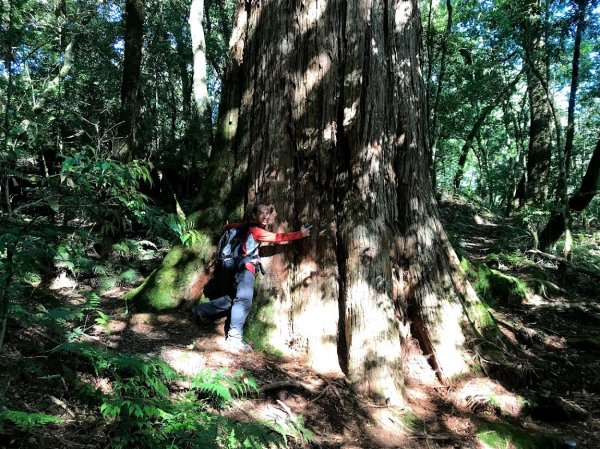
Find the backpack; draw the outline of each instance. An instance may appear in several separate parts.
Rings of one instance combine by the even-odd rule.
[[[224,230],[219,240],[217,252],[218,264],[226,271],[231,272],[235,272],[238,270],[243,258],[242,251],[243,245],[250,226],[247,223],[242,225]]]

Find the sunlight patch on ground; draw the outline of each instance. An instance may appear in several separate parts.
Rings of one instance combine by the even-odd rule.
[[[69,289],[73,289],[77,287],[77,282],[73,279],[68,276],[66,272],[62,272],[53,279],[50,285],[49,290],[59,290],[65,288]]]
[[[163,347],[160,352],[160,358],[167,363],[180,374],[192,377],[198,374],[202,370],[206,368],[206,358],[202,355],[195,351],[183,350],[178,348],[168,347]]]
[[[483,411],[498,412],[504,415],[515,417],[521,416],[524,412],[525,402],[521,397],[508,391],[498,384],[487,378],[470,380],[453,393],[452,398],[454,404],[461,410],[468,412],[479,412]]]
[[[117,333],[123,332],[127,327],[127,323],[125,321],[117,320],[112,320],[105,325],[97,324],[93,326],[93,334],[96,335],[104,333],[113,335]]]

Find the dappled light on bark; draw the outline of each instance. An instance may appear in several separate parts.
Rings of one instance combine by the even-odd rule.
[[[393,405],[403,404],[402,344],[412,330],[441,378],[449,378],[468,370],[467,339],[478,334],[473,319],[477,299],[465,278],[440,223],[429,175],[429,152],[426,137],[425,91],[420,66],[420,25],[416,1],[375,2],[275,2],[249,3],[244,6],[248,19],[244,44],[239,125],[234,147],[240,183],[247,185],[246,201],[272,204],[276,211],[272,230],[280,232],[298,228],[305,221],[314,225],[310,238],[288,245],[279,253],[263,258],[269,274],[262,279],[257,301],[273,303],[273,325],[268,330],[272,346],[305,355],[312,366],[322,370],[342,369],[358,390],[376,400]]]

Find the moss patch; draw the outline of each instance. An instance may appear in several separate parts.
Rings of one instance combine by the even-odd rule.
[[[252,342],[255,349],[277,356],[281,356],[281,351],[275,350],[269,342],[271,332],[275,328],[274,317],[274,298],[263,298],[257,297],[253,303],[249,318],[246,322],[246,326],[244,332],[245,339]]]
[[[476,305],[469,308],[469,315],[470,319],[474,322],[477,329],[482,335],[486,335],[490,332],[496,332],[497,326],[491,314],[487,305],[480,300]]]
[[[478,439],[493,449],[507,449],[511,448],[520,449],[557,449],[561,447],[561,441],[554,437],[545,435],[530,435],[522,429],[504,422],[495,422],[493,423],[485,423],[479,426],[477,433]]]

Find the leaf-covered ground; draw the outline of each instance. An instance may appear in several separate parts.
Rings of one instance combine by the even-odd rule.
[[[126,289],[116,288],[104,294],[101,302],[111,320],[85,326],[85,334],[77,337],[117,352],[159,357],[182,374],[190,376],[207,369],[234,373],[242,369],[256,380],[262,391],[245,393],[223,407],[214,407],[213,414],[243,422],[260,421],[288,433],[287,447],[352,449],[365,448],[546,448],[570,438],[581,448],[600,448],[600,356],[600,307],[597,294],[598,279],[561,266],[557,262],[537,255],[525,258],[521,252],[531,244],[527,233],[512,223],[474,209],[469,205],[455,200],[442,203],[442,213],[448,232],[459,254],[469,260],[473,267],[483,264],[502,273],[516,277],[527,285],[527,296],[521,304],[496,302],[491,310],[503,333],[514,346],[491,357],[483,350],[474,352],[482,373],[445,385],[439,383],[415,340],[407,343],[405,362],[407,405],[401,409],[382,406],[355,395],[340,373],[316,373],[298,359],[278,357],[257,352],[234,354],[223,347],[223,321],[209,327],[200,327],[184,312],[169,314],[126,313],[120,298]],[[45,424],[41,427],[17,427],[7,422],[0,428],[0,448],[102,448],[108,446],[115,427],[101,416],[98,409],[82,405],[77,391],[65,379],[60,366],[66,366],[98,392],[111,392],[111,379],[83,368],[83,361],[50,352],[56,345],[48,331],[31,326],[11,328],[0,364],[0,390],[12,409],[61,417],[63,422]],[[82,300],[80,285],[52,291],[72,303]],[[191,388],[190,382],[178,380],[167,383],[171,395],[182,394]],[[306,429],[312,434],[312,443],[293,436]],[[47,375],[35,371],[34,365],[42,361]]]

